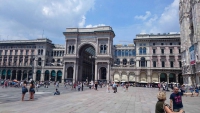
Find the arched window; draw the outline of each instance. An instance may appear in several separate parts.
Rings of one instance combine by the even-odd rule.
[[[41,58],[38,58],[38,66],[41,66],[42,62]]]
[[[144,57],[142,57],[140,61],[141,63],[141,67],[146,67],[146,61]]]
[[[100,53],[103,53],[104,47],[102,44],[100,47]]]
[[[40,55],[40,48],[38,51],[38,55]]]
[[[108,46],[104,45],[104,53],[106,53],[107,47]]]
[[[143,50],[143,54],[146,54],[146,47],[144,47]]]
[[[134,65],[134,61],[132,57],[130,60],[130,65]]]
[[[142,47],[140,47],[139,50],[139,54],[141,55],[143,51]]]
[[[120,65],[120,59],[116,59],[115,63],[116,65]]]
[[[41,55],[43,55],[43,49],[41,49]]]
[[[123,65],[127,65],[127,59],[123,59]]]
[[[59,56],[59,51],[57,51],[57,56]]]
[[[68,54],[72,53],[71,52],[71,46],[67,47],[70,48],[68,50]]]
[[[56,56],[56,51],[54,51],[54,56]]]
[[[74,46],[72,46],[72,55],[74,52]]]

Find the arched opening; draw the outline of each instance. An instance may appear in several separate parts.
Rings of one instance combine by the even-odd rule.
[[[68,67],[67,72],[67,79],[73,79],[73,67]]]
[[[122,78],[121,82],[128,82],[128,77],[126,72],[122,72],[122,77],[120,78]]]
[[[147,82],[147,78],[146,73],[145,74],[144,72],[140,74],[140,81],[146,83]]]
[[[88,44],[87,44],[83,46],[82,46],[80,50],[79,51],[79,67],[80,65],[79,70],[80,70],[78,76],[78,81],[84,81],[88,80],[89,81],[93,80],[93,81],[95,80],[94,76],[95,72],[95,57],[96,59],[95,53],[95,49],[92,45]]]
[[[6,79],[12,79],[10,78],[11,76],[11,70],[8,70],[7,73]]]
[[[113,76],[114,83],[115,82],[119,82],[120,80],[120,74],[117,72],[115,72]]]
[[[51,81],[55,81],[56,73],[53,69],[51,72]]]
[[[157,73],[153,73],[152,76],[152,82],[154,83],[159,82],[158,75]]]
[[[41,66],[42,65],[42,61],[41,58],[38,58],[38,66]]]
[[[176,75],[172,73],[170,73],[169,76],[169,83],[174,82],[176,82]]]
[[[16,79],[16,70],[13,70],[12,73],[12,79],[11,77],[12,80]]]
[[[127,65],[127,59],[123,59],[123,65]]]
[[[61,84],[62,76],[62,72],[59,70],[57,73],[57,82],[58,80]]]
[[[135,82],[136,81],[135,77],[135,73],[134,72],[130,72],[129,75],[129,82]]]
[[[17,80],[20,81],[21,81],[21,77],[22,71],[20,70],[18,70],[17,75]]]
[[[179,84],[183,84],[183,77],[181,73],[178,75],[178,80]]]
[[[36,75],[36,81],[40,81],[41,73],[41,71],[39,70],[37,70]]]
[[[167,82],[167,74],[165,73],[161,73],[160,76],[160,82]]]
[[[146,62],[144,57],[141,57],[141,62],[140,60],[141,65],[140,63],[141,67],[146,67]]]
[[[25,71],[23,72],[23,76],[22,80],[27,80],[28,76],[27,75],[27,71]]]
[[[106,80],[106,72],[107,74],[106,69],[105,67],[101,67],[100,70],[100,75],[99,73],[100,77],[101,80]]]
[[[7,79],[5,78],[6,76],[6,72],[5,68],[2,72],[1,77],[1,79]]]
[[[49,81],[49,70],[46,70],[45,72],[44,81]]]

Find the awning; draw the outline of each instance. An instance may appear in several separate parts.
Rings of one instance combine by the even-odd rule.
[[[118,80],[114,80],[114,82],[120,82]]]
[[[152,82],[155,83],[160,83],[158,82]]]
[[[148,83],[145,81],[140,81],[140,83]]]
[[[127,82],[125,81],[120,81],[123,82]]]

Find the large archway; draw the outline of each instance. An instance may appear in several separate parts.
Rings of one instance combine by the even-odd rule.
[[[1,79],[5,79],[6,75],[6,71],[5,68],[2,72],[1,77]]]
[[[55,81],[56,73],[53,69],[51,72],[51,81]]]
[[[73,79],[73,67],[68,67],[67,70],[67,79]]]
[[[27,75],[27,71],[23,71],[23,76],[22,80],[27,80],[28,76]]]
[[[11,70],[8,70],[7,73],[6,79],[12,79],[10,78],[11,76]]]
[[[20,70],[18,70],[17,75],[17,80],[20,81],[21,81],[22,71]]]
[[[62,71],[59,70],[57,73],[57,82],[58,80],[61,84],[62,78]]]
[[[160,76],[160,82],[167,82],[167,74],[165,73],[161,73]]]
[[[120,82],[120,74],[117,72],[115,72],[113,76],[114,83],[115,82]]]
[[[41,71],[39,70],[37,70],[36,75],[36,81],[40,81],[41,73]]]
[[[11,80],[17,79],[16,78],[16,70],[13,70],[12,72],[12,76]]]
[[[94,81],[95,79],[95,57],[96,59],[95,53],[95,49],[92,45],[88,44],[85,44],[87,45],[82,46],[79,51],[79,72],[77,80],[80,81],[86,81],[86,80],[90,81]]]
[[[176,82],[176,75],[174,73],[170,73],[169,76],[169,83],[174,82]]]
[[[178,75],[178,80],[179,84],[183,84],[183,77],[181,73]]]
[[[49,81],[49,77],[50,73],[49,75],[49,70],[46,70],[45,72],[44,81]]]
[[[107,71],[105,67],[101,67],[99,71],[101,71],[99,73],[100,77],[98,77],[102,80],[106,80],[106,75]]]

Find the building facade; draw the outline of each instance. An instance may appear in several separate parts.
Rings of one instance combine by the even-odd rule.
[[[114,81],[117,82],[123,82],[152,83],[166,82],[170,83],[183,82],[182,79],[180,47],[180,33],[158,34],[137,34],[132,44],[124,45],[113,45],[115,34],[110,26],[100,26],[102,27],[86,28],[67,28],[65,33],[63,32],[66,41],[65,45],[58,45],[54,44],[48,39],[25,40],[5,41],[0,41],[0,77],[3,79],[7,79],[28,80],[32,78],[37,81],[45,81],[47,80],[63,82],[67,80],[72,81],[96,81],[98,80],[110,82]]]
[[[183,76],[184,84],[187,84],[192,85],[190,84],[196,85],[200,85],[199,81],[200,77],[200,61],[199,57],[200,53],[200,15],[199,11],[200,9],[200,0],[180,0],[179,7],[179,20],[180,24],[181,40],[181,48],[182,62],[183,66],[182,67],[182,72]]]

